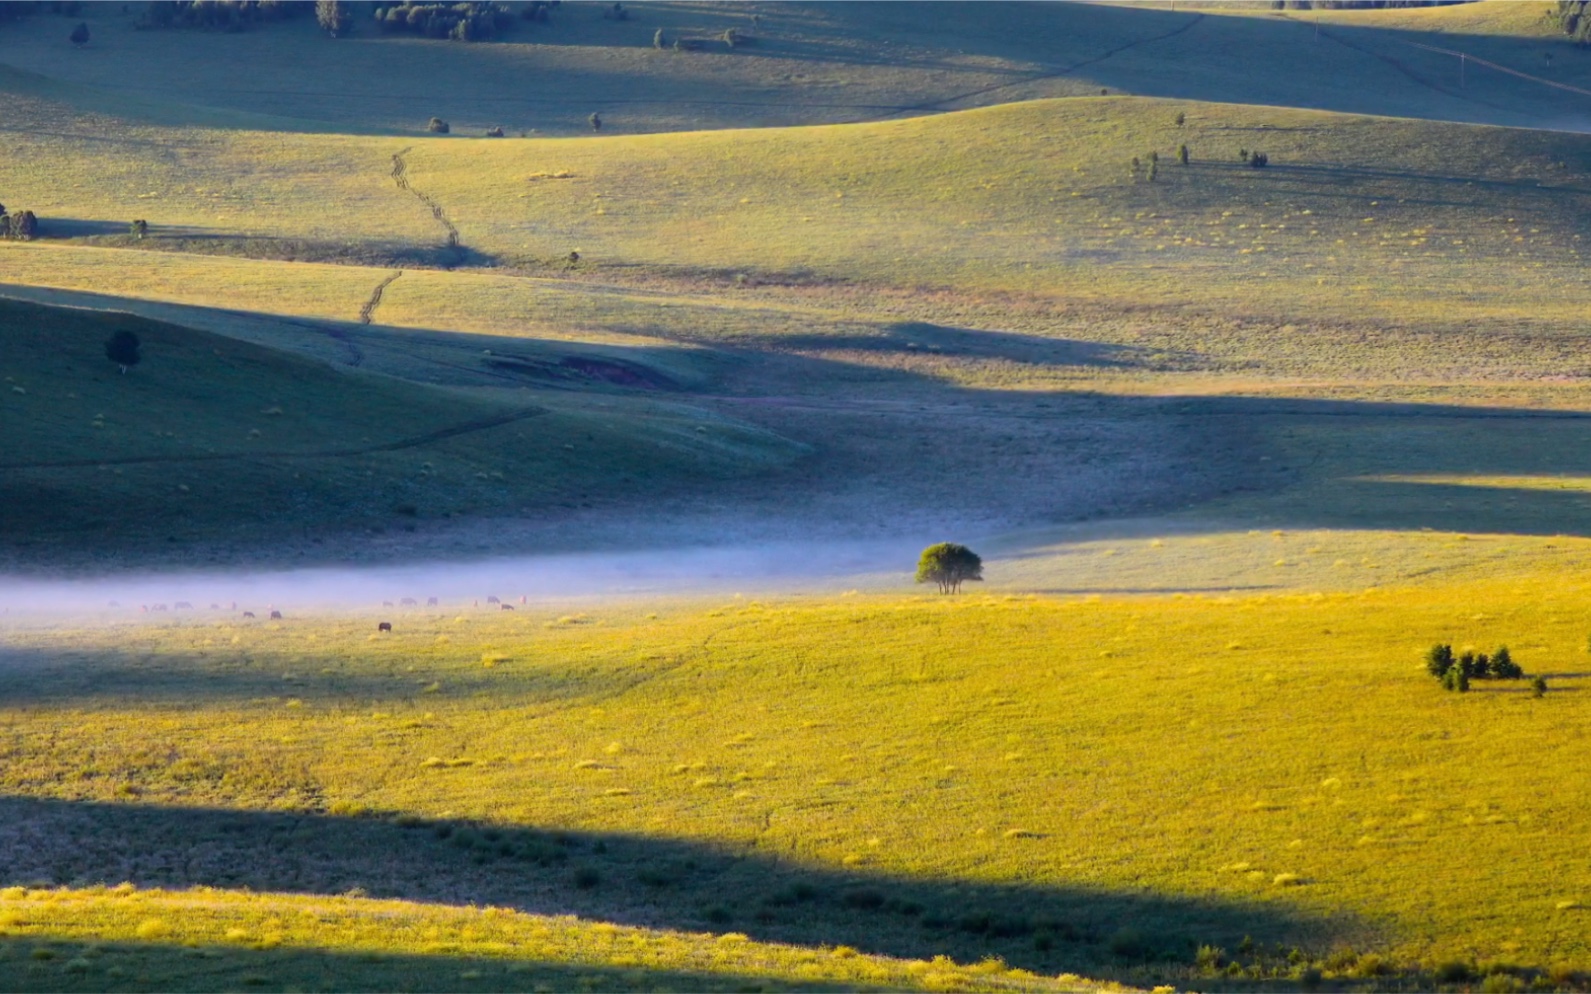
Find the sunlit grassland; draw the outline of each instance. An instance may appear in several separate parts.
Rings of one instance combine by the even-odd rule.
[[[485,903],[901,954],[997,955],[1032,970],[1194,983],[1193,946],[1208,942],[1248,965],[1239,940],[1293,947],[1346,979],[1370,951],[1405,971],[1454,960],[1569,971],[1591,965],[1580,909],[1588,884],[1584,819],[1585,591],[1572,577],[1539,575],[1424,587],[1286,596],[864,598],[550,611],[401,613],[379,638],[372,618],[306,619],[259,625],[196,619],[166,626],[9,630],[1,683],[12,840],[31,840],[12,873],[79,887],[114,882],[339,893],[356,884],[376,898],[464,894]],[[1448,695],[1423,673],[1419,653],[1434,640],[1489,649],[1503,643],[1551,688],[1541,700],[1510,686]],[[556,831],[575,833],[567,858],[542,859]],[[1135,927],[1145,950],[1110,950],[1107,939]],[[207,840],[192,860],[169,862],[195,832]],[[792,880],[812,892],[788,905]],[[966,916],[1009,922],[990,931]]]
[[[126,884],[75,890],[8,888],[0,891],[0,987],[10,990],[75,991],[157,987],[166,990],[201,990],[236,985],[259,989],[419,990],[565,990],[667,991],[833,989],[1033,991],[1114,989],[1114,985],[1036,976],[998,963],[959,965],[949,960],[905,960],[862,954],[851,948],[807,948],[754,941],[739,933],[708,934],[623,927],[564,916],[532,915],[505,908],[454,907],[353,896],[250,894],[207,888],[179,891],[141,890]]]
[[[6,168],[8,197],[71,217],[146,216],[162,242],[161,225],[202,228],[227,251],[268,252],[270,239],[304,240],[357,259],[407,245],[433,250],[446,236],[420,202],[392,186],[389,155],[409,143],[409,180],[443,206],[470,251],[536,271],[579,250],[581,279],[641,273],[907,288],[952,287],[965,297],[1006,293],[1123,305],[1176,305],[1243,315],[1426,326],[1435,333],[1482,321],[1515,335],[1567,328],[1584,305],[1578,263],[1585,138],[1575,135],[1335,115],[1317,112],[1135,99],[1091,98],[1027,103],[920,119],[866,125],[575,139],[372,138],[215,133],[185,161],[128,163],[132,175],[162,177],[168,212],[142,210],[131,187],[108,196],[101,185],[52,181],[96,157],[68,138]],[[273,154],[258,219],[250,216],[254,177],[232,165],[257,159],[263,141]],[[363,192],[330,209],[317,177],[334,173]],[[1129,160],[1160,154],[1157,182],[1131,178]],[[1240,148],[1263,149],[1272,159],[1268,170],[1247,169],[1236,157]],[[209,199],[236,202],[236,213],[218,219]],[[1175,164],[1176,148],[1185,142],[1193,153],[1190,167]]]

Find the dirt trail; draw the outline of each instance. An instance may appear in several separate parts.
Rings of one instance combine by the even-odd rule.
[[[374,288],[370,297],[362,306],[359,313],[360,324],[368,325],[372,323],[374,312],[381,302],[385,289],[403,275],[403,270],[398,270],[386,277]]]
[[[462,247],[458,230],[447,216],[440,204],[432,197],[412,187],[407,177],[407,165],[403,157],[412,150],[412,146],[393,154],[391,175],[398,188],[412,194],[429,208],[434,218],[440,223],[447,233],[446,247],[455,254],[455,263],[445,268],[454,268],[463,257]]]
[[[547,413],[545,408],[526,408],[504,414],[473,420],[431,432],[391,442],[353,448],[315,451],[274,451],[218,453],[166,456],[139,456],[0,464],[0,470],[79,468],[97,466],[210,462],[240,459],[312,459],[349,457],[412,448],[458,436],[501,426]]]

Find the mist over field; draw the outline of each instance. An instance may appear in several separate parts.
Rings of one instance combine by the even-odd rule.
[[[791,542],[511,557],[420,564],[288,570],[205,570],[65,579],[0,577],[0,615],[12,620],[61,615],[92,616],[112,621],[140,615],[149,620],[207,619],[250,611],[262,619],[270,609],[312,613],[383,608],[385,601],[402,612],[436,606],[443,610],[498,606],[487,601],[493,597],[512,606],[544,607],[558,604],[743,593],[748,596],[808,592],[848,585],[908,582],[917,545],[907,541],[848,542],[827,540],[818,543]],[[164,615],[180,602],[191,606]]]

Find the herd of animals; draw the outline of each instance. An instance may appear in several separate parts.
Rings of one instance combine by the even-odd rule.
[[[161,603],[139,605],[141,613],[196,610],[195,605],[187,601],[177,601],[171,604]],[[420,607],[417,598],[405,597],[396,602],[384,599],[382,607]],[[485,598],[487,604],[497,604],[501,611],[515,611],[515,606],[494,595],[490,595]],[[209,610],[214,611],[227,610],[238,614],[238,604],[234,600],[225,610],[220,603],[210,603]],[[267,606],[269,620],[283,620],[283,613],[272,606]],[[389,632],[393,630],[391,622],[381,620],[378,624],[378,632]],[[439,597],[431,596],[426,599],[426,607],[439,607]],[[239,613],[241,618],[250,619],[258,617],[254,611],[244,610]],[[113,609],[122,606],[116,601],[112,601],[107,605]],[[527,603],[527,596],[521,595],[518,601],[522,605]],[[481,601],[477,598],[472,604],[479,608]]]

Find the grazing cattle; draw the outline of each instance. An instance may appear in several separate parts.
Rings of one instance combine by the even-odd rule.
[[[193,606],[190,602],[182,601],[174,603],[174,610],[192,610]]]
[[[384,600],[382,603],[382,606],[387,607],[393,607],[394,605],[393,601],[388,601]]]
[[[282,616],[281,612],[277,610],[270,611],[270,619],[275,620],[281,620]]]
[[[400,605],[403,606],[417,606],[417,601],[413,598],[406,598],[401,598]]]
[[[504,611],[514,611],[515,609],[512,605],[505,603],[500,604],[500,609]]]
[[[152,609],[153,611],[162,612],[167,611],[168,609],[167,605],[163,603],[153,605]]]
[[[434,596],[427,598],[427,606],[438,606],[439,602],[438,598]]]
[[[500,603],[500,599],[496,595],[491,595],[486,598],[488,604],[496,603]]]
[[[378,623],[378,632],[392,632],[392,626],[390,622],[383,621]]]
[[[250,611],[245,611],[242,613],[242,617],[247,618],[254,618],[255,614]]]

